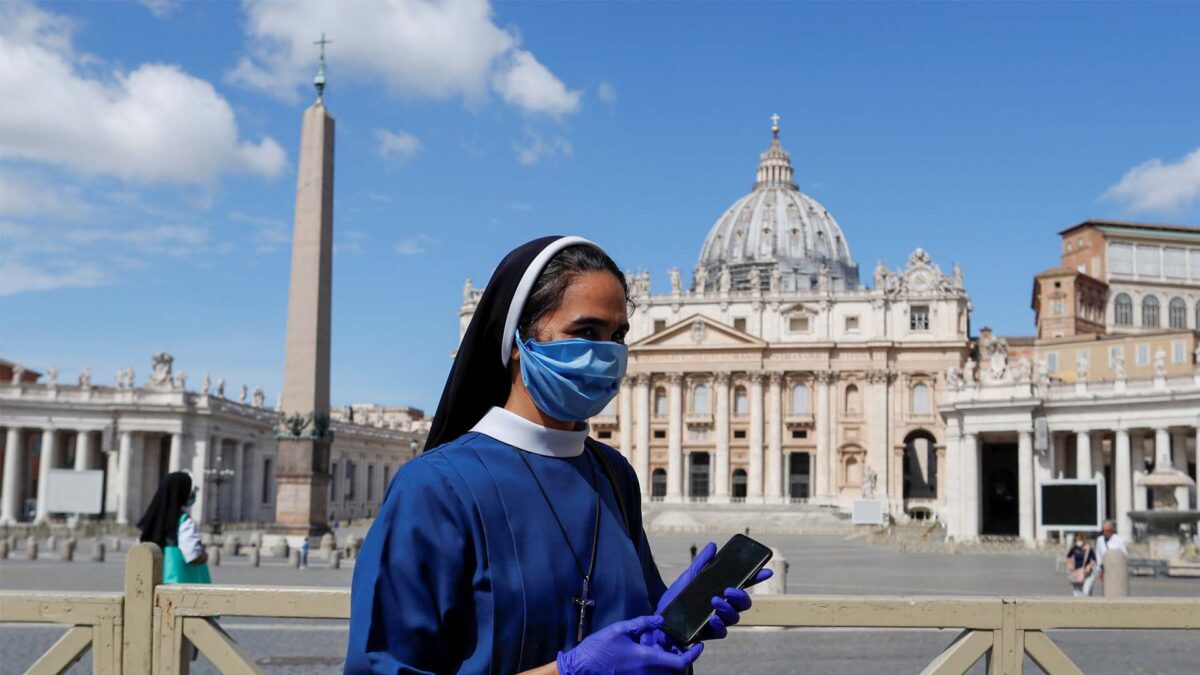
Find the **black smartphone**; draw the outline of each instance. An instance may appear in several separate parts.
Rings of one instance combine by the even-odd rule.
[[[768,547],[742,534],[736,534],[716,553],[714,557],[662,612],[664,632],[682,646],[695,642],[699,633],[715,612],[711,601],[713,597],[721,595],[726,588],[735,587],[741,588],[748,584],[770,559],[773,553]]]

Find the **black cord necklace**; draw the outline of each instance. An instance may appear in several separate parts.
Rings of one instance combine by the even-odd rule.
[[[525,455],[525,452],[518,449],[517,452],[528,469],[552,514],[572,555],[573,560],[582,579],[582,588],[580,597],[572,598],[572,604],[579,606],[579,621],[577,629],[577,643],[583,640],[589,610],[594,610],[595,601],[589,598],[590,584],[595,567],[600,527],[600,496],[595,484],[595,471],[590,454],[587,455],[590,474],[589,484],[595,492],[595,520],[591,555],[588,568],[585,572],[565,528],[543,486]]]

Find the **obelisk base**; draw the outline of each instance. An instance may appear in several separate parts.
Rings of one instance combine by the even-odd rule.
[[[268,528],[268,533],[274,535],[318,537],[329,531],[328,514],[328,497],[330,478],[328,471],[330,441],[307,439],[278,439],[278,457],[279,469],[275,477],[277,486],[275,523]]]

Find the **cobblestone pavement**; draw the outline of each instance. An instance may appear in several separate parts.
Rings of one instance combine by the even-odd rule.
[[[1050,558],[1033,556],[901,554],[891,549],[871,546],[854,537],[762,537],[789,561],[788,592],[808,594],[964,595],[1067,595],[1068,589]],[[833,675],[918,672],[957,635],[957,631],[894,631],[738,629],[727,640],[711,643],[697,667],[697,673],[826,673]],[[1058,631],[1051,636],[1086,673],[1195,673],[1195,654],[1200,653],[1200,632],[1098,631]],[[338,621],[302,621],[227,617],[221,623],[266,671],[274,673],[338,673],[346,643],[346,624]],[[111,555],[105,564],[87,562],[85,552],[71,564],[45,557],[35,563],[14,558],[0,563],[0,590],[24,589],[113,591],[122,588],[123,553]],[[265,560],[262,568],[251,568],[244,558],[228,558],[212,572],[217,583],[322,586],[348,586],[352,572],[350,564],[336,571],[317,561],[308,570],[294,570],[281,561]],[[22,672],[63,633],[64,628],[23,625],[0,627],[0,675]],[[689,535],[652,535],[652,543],[664,578],[673,579],[687,564],[691,544],[704,545],[705,537]],[[1133,578],[1130,591],[1136,596],[1200,596],[1199,580]],[[90,656],[72,669],[72,673],[90,673]],[[214,673],[201,656],[193,672]],[[1028,672],[1039,672],[1027,661]],[[981,663],[972,672],[984,673]]]

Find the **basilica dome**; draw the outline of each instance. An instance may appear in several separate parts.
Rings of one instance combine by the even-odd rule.
[[[790,155],[780,144],[778,125],[772,128],[774,137],[769,148],[761,154],[753,190],[735,202],[714,224],[704,242],[696,270],[697,282],[715,286],[727,268],[730,290],[748,290],[756,279],[763,291],[769,291],[777,284],[779,291],[802,291],[818,288],[823,273],[831,291],[858,288],[858,270],[841,229],[833,217],[820,203],[799,191],[794,179]]]

